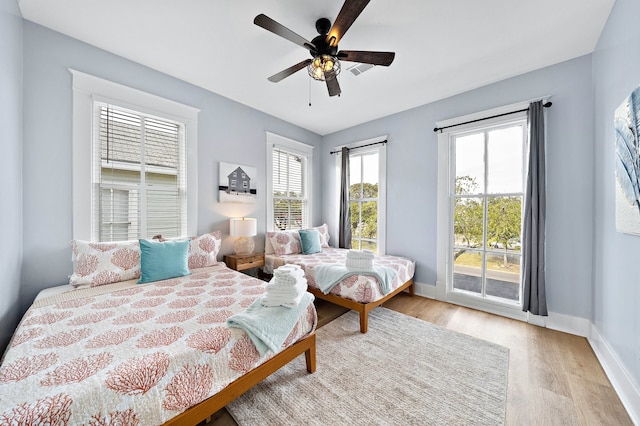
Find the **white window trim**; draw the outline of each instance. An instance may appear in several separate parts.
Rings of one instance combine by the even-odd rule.
[[[313,146],[267,131],[266,133],[267,161],[266,169],[267,173],[266,219],[266,231],[274,231],[273,226],[274,221],[273,208],[273,155],[272,150],[275,148],[281,148],[287,151],[298,154],[307,158],[307,163],[305,181],[306,184],[304,189],[307,201],[308,219],[310,227],[315,225],[313,214],[312,201],[313,151]]]
[[[387,199],[386,193],[387,187],[387,158],[387,144],[381,144],[368,147],[360,148],[358,153],[378,152],[379,158],[378,216],[378,239],[377,243],[378,253],[382,255],[386,254],[386,217],[387,207],[386,203]],[[351,149],[359,148],[365,145],[381,142],[388,140],[388,135],[383,135],[345,145],[336,146],[334,149],[339,151],[344,147]],[[336,153],[336,190],[335,194],[340,194],[341,170],[341,152]],[[339,223],[339,211],[336,211],[336,223]]]
[[[451,129],[445,129],[437,134],[438,146],[438,163],[437,180],[438,184],[437,199],[437,240],[436,299],[507,317],[526,321],[527,315],[520,307],[490,299],[471,299],[467,297],[460,297],[446,288],[452,284],[448,280],[452,266],[450,262],[449,250],[452,237],[450,231],[451,226],[452,208],[449,198],[452,182],[450,174],[450,160],[452,147],[450,141],[453,133],[459,133],[463,131],[471,131],[505,123],[526,117],[526,112],[522,112],[484,120],[480,122],[457,126]],[[437,122],[436,127],[444,127],[454,124],[483,118],[528,108],[530,101],[526,101],[502,107]]]
[[[73,191],[73,239],[92,241],[94,235],[92,215],[94,207],[92,201],[93,135],[94,123],[93,100],[107,102],[125,108],[185,123],[187,182],[187,234],[193,236],[197,231],[197,147],[198,117],[199,109],[138,90],[75,70],[69,69],[73,79],[73,98],[72,161],[73,175],[72,179]]]

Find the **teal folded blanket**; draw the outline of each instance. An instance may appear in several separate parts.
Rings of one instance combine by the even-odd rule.
[[[391,285],[397,272],[391,268],[383,266],[375,266],[370,270],[359,270],[348,268],[344,265],[340,264],[325,264],[316,266],[313,270],[315,281],[318,287],[324,294],[328,294],[337,283],[350,276],[355,275],[369,275],[377,278],[381,292],[385,295],[389,294],[392,290]]]
[[[244,311],[227,318],[227,325],[230,327],[239,328],[245,331],[250,339],[254,344],[262,357],[269,350],[275,353],[281,349],[282,345],[293,329],[300,317],[306,310],[310,303],[315,299],[311,293],[305,292],[300,303],[294,307],[285,307],[279,306],[271,307],[263,306],[261,303],[262,298],[257,299]]]

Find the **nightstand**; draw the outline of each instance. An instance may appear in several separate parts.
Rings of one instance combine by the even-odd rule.
[[[265,258],[264,253],[251,253],[253,254],[245,255],[229,254],[224,256],[224,262],[228,267],[237,271],[242,271],[253,268],[258,268],[264,266],[265,262]]]

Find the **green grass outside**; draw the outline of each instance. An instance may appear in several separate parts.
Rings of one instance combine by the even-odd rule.
[[[508,262],[506,268],[505,268],[502,255],[491,253],[493,254],[487,254],[487,269],[492,270],[510,272],[520,274],[520,264],[518,263]],[[458,257],[455,261],[455,265],[460,266],[467,266],[481,268],[482,266],[482,255],[478,252],[467,252]]]

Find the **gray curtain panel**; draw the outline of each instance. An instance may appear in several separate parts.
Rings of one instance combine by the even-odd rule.
[[[339,237],[339,248],[345,248],[350,249],[352,239],[350,217],[350,209],[349,196],[350,192],[349,173],[349,148],[343,147],[341,151],[341,183],[340,206]]]
[[[524,205],[524,219],[522,240],[523,264],[523,311],[538,315],[548,316],[545,285],[545,233],[546,203],[544,119],[542,100],[530,103],[528,114],[529,140],[529,156]]]

